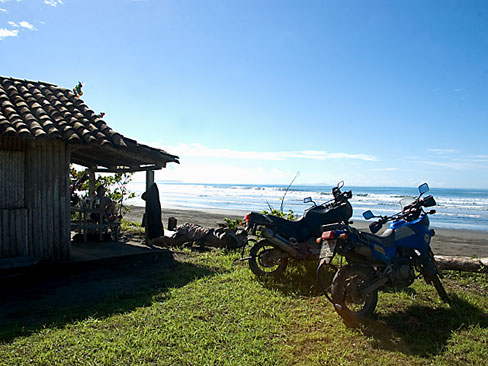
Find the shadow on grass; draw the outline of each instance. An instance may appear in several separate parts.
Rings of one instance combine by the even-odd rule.
[[[317,269],[318,261],[290,261],[288,266],[284,273],[275,278],[258,278],[264,287],[278,290],[284,294],[290,296],[320,296],[323,292],[317,278]],[[325,269],[320,272],[321,284],[326,287],[330,286],[335,272],[329,272]]]
[[[59,272],[48,271],[34,272],[19,279],[4,280],[0,283],[2,288],[0,296],[0,343],[10,342],[21,336],[27,336],[46,327],[61,327],[74,322],[89,318],[103,318],[116,314],[128,312],[138,307],[148,306],[164,298],[168,288],[177,288],[202,277],[214,275],[215,271],[202,267],[175,261],[170,253],[163,256],[128,258],[114,264]]]
[[[458,333],[464,329],[477,325],[483,328],[488,327],[488,318],[482,309],[451,293],[451,306],[439,308],[434,308],[427,306],[413,305],[403,311],[391,312],[386,315],[381,315],[375,320],[364,320],[361,328],[366,335],[374,338],[373,347],[426,357],[430,357],[442,354],[454,332]]]

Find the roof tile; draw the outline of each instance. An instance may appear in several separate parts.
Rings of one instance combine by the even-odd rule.
[[[178,157],[167,153],[163,150],[147,147],[127,138],[111,129],[101,118],[70,90],[49,83],[9,78],[0,76],[0,135],[16,135],[20,137],[61,139],[70,144],[94,144],[105,147],[111,147],[117,149],[129,149],[133,152],[147,154],[152,162],[157,160],[178,162]]]

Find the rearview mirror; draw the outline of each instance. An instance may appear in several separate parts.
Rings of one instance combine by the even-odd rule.
[[[308,203],[313,202],[311,197],[307,197],[303,199],[304,204],[305,203]]]
[[[374,217],[374,215],[371,210],[366,210],[368,211],[363,212],[363,214],[362,214],[365,219],[368,220]]]
[[[427,183],[423,183],[423,184],[418,187],[420,188],[418,188],[421,195],[429,191],[429,187]]]

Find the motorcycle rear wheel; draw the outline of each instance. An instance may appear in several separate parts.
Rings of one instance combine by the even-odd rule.
[[[252,247],[250,251],[249,267],[254,274],[260,277],[274,277],[278,276],[286,269],[288,262],[288,257],[282,257],[283,251],[267,240],[261,240]],[[282,256],[277,259],[273,258],[275,256]]]
[[[360,266],[356,266],[346,265],[337,272],[333,280],[332,287],[332,299],[335,304],[335,309],[342,318],[347,322],[356,321],[369,316],[373,313],[377,303],[378,297],[378,290],[374,290],[363,296],[359,292],[360,288],[366,286],[372,282],[374,278],[369,268]]]

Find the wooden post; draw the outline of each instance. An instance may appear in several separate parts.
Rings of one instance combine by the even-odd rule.
[[[95,188],[95,174],[94,169],[93,171],[91,167],[88,172],[89,176],[89,196],[90,200],[92,200],[94,196]]]
[[[146,191],[148,190],[150,186],[154,183],[154,170],[148,170],[146,173]]]

